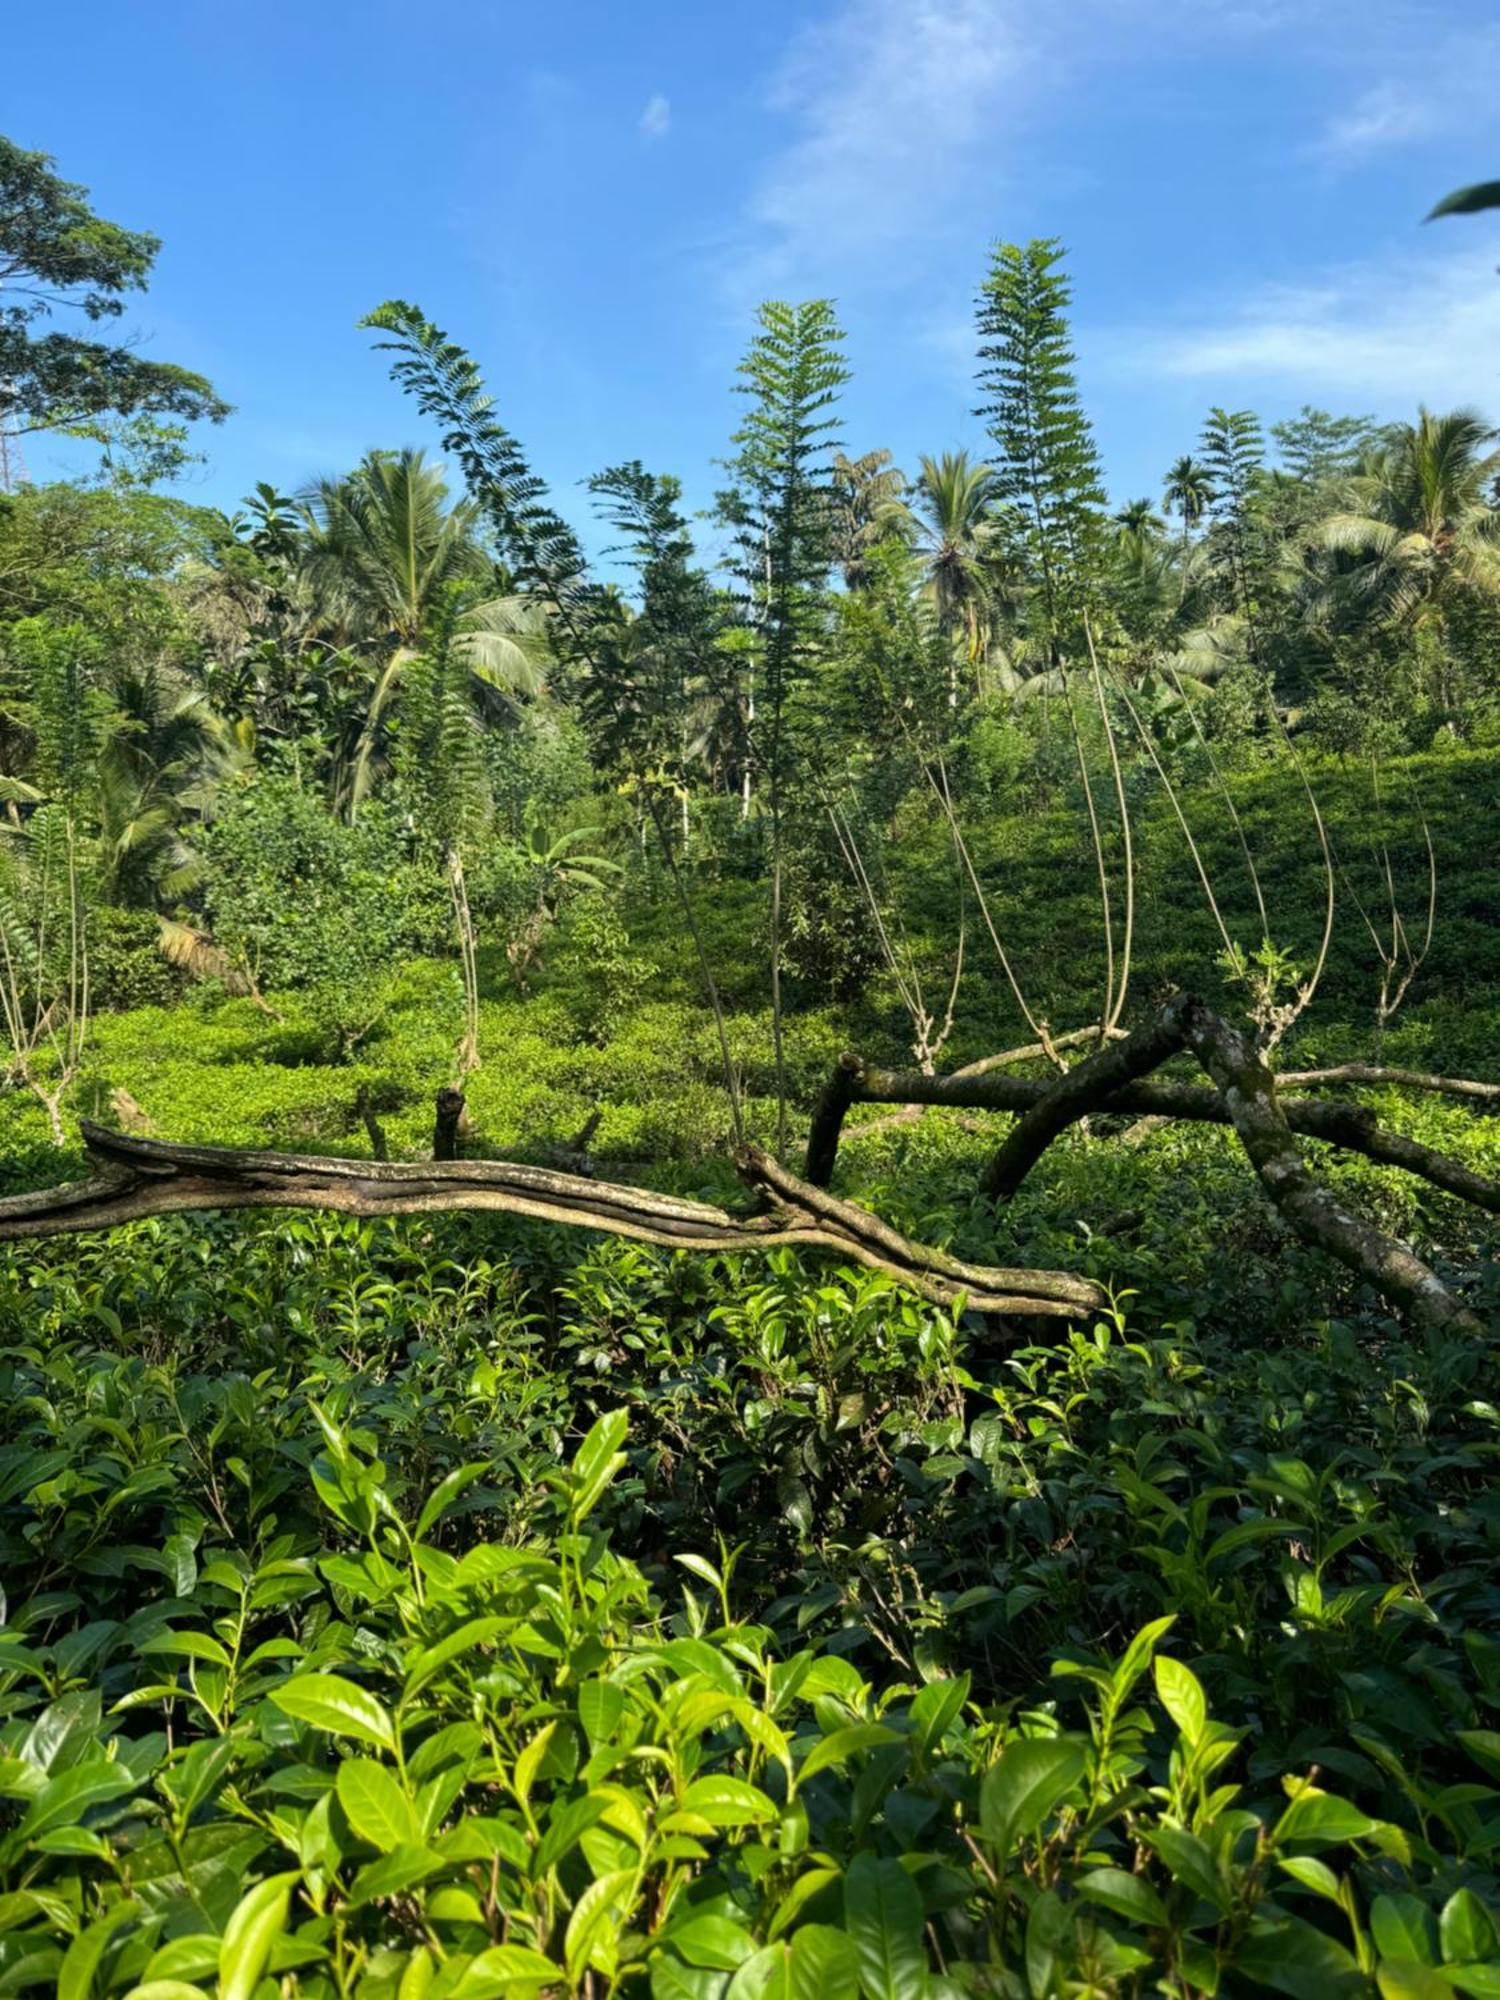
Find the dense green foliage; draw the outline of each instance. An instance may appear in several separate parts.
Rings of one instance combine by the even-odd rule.
[[[1144,1340],[1111,1323],[999,1360],[873,1278],[811,1285],[788,1258],[762,1275],[618,1248],[559,1263],[555,1238],[461,1226],[434,1233],[304,1220],[253,1229],[170,1221],[5,1276],[6,1393],[16,1415],[6,1451],[6,1792],[19,1803],[4,1855],[7,1981],[106,1992],[251,1991],[266,1964],[308,1992],[501,1992],[639,1981],[657,1994],[754,1994],[787,1979],[888,1994],[1070,1990],[1310,1991],[1437,1990],[1492,1992],[1500,1788],[1493,1406],[1474,1392],[1494,1363],[1488,1346],[1365,1345],[1345,1321],[1266,1348],[1176,1325]]]
[[[975,1190],[1002,1120],[855,1108],[838,1185],[922,1242],[1088,1275],[1116,1302],[1092,1324],[1035,1330],[922,1306],[882,1276],[810,1255],[684,1257],[499,1218],[168,1217],[0,1256],[0,1991],[143,2000],[632,1995],[658,2000],[1049,2000],[1134,1993],[1407,2000],[1500,1993],[1500,1409],[1495,1332],[1420,1335],[1284,1225],[1225,1130],[1100,1116],[1055,1144],[1001,1216]],[[1492,1078],[1500,1026],[1500,937],[1488,828],[1500,818],[1500,455],[1482,418],[1207,412],[1200,438],[1169,441],[1162,497],[1110,502],[1074,370],[1060,245],[997,245],[977,302],[979,441],[900,470],[887,451],[841,452],[842,337],[828,301],[767,304],[746,353],[724,491],[700,534],[674,476],[626,461],[588,481],[604,558],[555,507],[464,349],[400,301],[367,322],[445,457],[380,448],[294,497],[262,484],[233,519],[153,490],[182,447],[175,430],[114,426],[98,479],[0,493],[0,1194],[85,1172],[77,1119],[226,1145],[425,1158],[439,1088],[463,1084],[465,1149],[731,1199],[736,1139],[793,1151],[838,1052],[944,1070],[1025,1041],[1132,1026],[1176,987],[1250,1018],[1279,1068],[1362,1060]],[[148,275],[156,243],[99,221],[45,159],[0,149],[0,278],[24,267],[97,318]],[[1496,1218],[1358,1156],[1318,1146],[1317,1170],[1347,1205],[1410,1242],[1494,1329]],[[44,382],[37,301],[11,308],[0,380],[48,420],[218,413],[207,386],[172,369]],[[1460,1101],[1382,1086],[1360,1094],[1393,1127],[1500,1180],[1500,1121]]]
[[[222,418],[227,410],[203,378],[177,366],[145,360],[125,344],[113,345],[77,334],[31,331],[61,306],[81,313],[93,325],[121,314],[126,291],[145,288],[159,247],[158,238],[105,221],[88,207],[87,190],[59,179],[48,156],[26,151],[0,135],[0,281],[8,298],[0,313],[0,427],[22,431],[93,424],[109,415],[146,419],[145,437],[171,444],[175,433],[150,423],[161,416]]]

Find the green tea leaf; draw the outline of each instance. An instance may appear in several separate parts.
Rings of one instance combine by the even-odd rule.
[[[1157,1692],[1163,1706],[1182,1735],[1190,1745],[1196,1744],[1203,1731],[1207,1715],[1207,1702],[1201,1683],[1187,1666],[1174,1658],[1163,1656],[1154,1661],[1154,1673]]]
[[[128,1900],[120,1903],[74,1938],[63,1958],[56,1985],[56,2000],[92,2000],[95,1975],[105,1952],[117,1930],[138,1914],[138,1904]]]
[[[576,1520],[586,1517],[626,1461],[620,1449],[628,1432],[629,1412],[621,1408],[601,1416],[590,1429],[575,1455],[570,1472],[571,1509]]]
[[[980,1825],[985,1839],[996,1851],[1002,1866],[1018,1842],[1038,1831],[1051,1812],[1064,1801],[1081,1779],[1086,1763],[1086,1747],[1076,1738],[1014,1738],[1006,1745],[997,1764],[983,1777],[980,1799]]]
[[[1085,1873],[1075,1884],[1079,1898],[1096,1903],[1129,1920],[1150,1928],[1166,1926],[1167,1912],[1158,1891],[1144,1878],[1117,1867],[1100,1867]]]
[[[1331,1845],[1367,1837],[1376,1831],[1377,1823],[1349,1802],[1337,1796],[1317,1791],[1306,1791],[1291,1801],[1273,1830],[1277,1842],[1297,1841]]]
[[[1272,1990],[1292,1996],[1292,2000],[1354,2000],[1368,1992],[1367,1983],[1351,1953],[1331,1936],[1297,1918],[1273,1922],[1257,1919],[1233,1959],[1234,1969]]]
[[[270,1699],[284,1712],[320,1731],[353,1738],[392,1752],[395,1747],[394,1727],[390,1715],[371,1693],[341,1676],[319,1673],[303,1674],[270,1691]]]
[[[403,1685],[404,1696],[408,1699],[424,1686],[452,1661],[487,1645],[501,1632],[511,1628],[515,1620],[497,1615],[488,1615],[469,1620],[449,1634],[418,1652],[409,1662]]]
[[[267,1877],[246,1893],[236,1906],[225,1928],[219,1951],[219,2000],[251,2000],[268,1962],[273,1944],[286,1927],[292,1886],[299,1879],[295,1871]]]
[[[901,1740],[898,1732],[882,1723],[861,1723],[838,1729],[814,1744],[798,1770],[798,1781],[803,1782],[825,1769],[845,1762],[850,1757],[864,1750]]]
[[[138,1650],[144,1654],[162,1654],[200,1660],[224,1667],[231,1665],[230,1655],[222,1643],[207,1634],[192,1630],[159,1632],[142,1642]]]
[[[452,1992],[452,2000],[501,2000],[510,1993],[531,1991],[546,1985],[561,1986],[564,1982],[563,1969],[532,1948],[514,1943],[488,1948],[470,1961]]]
[[[1228,1898],[1212,1855],[1202,1840],[1187,1830],[1161,1826],[1144,1828],[1141,1836],[1156,1852],[1174,1876],[1221,1913],[1228,1908]]]
[[[1484,1902],[1469,1888],[1461,1888],[1449,1899],[1441,1912],[1440,1929],[1442,1956],[1444,1960],[1459,1963],[1500,1960],[1500,1925]]]
[[[356,1875],[349,1894],[348,1906],[352,1909],[383,1899],[405,1893],[450,1865],[445,1856],[431,1848],[418,1843],[407,1843],[396,1847],[379,1859],[369,1863]]]
[[[596,1749],[613,1736],[624,1710],[625,1698],[623,1691],[613,1683],[602,1679],[584,1681],[578,1689],[577,1706],[580,1720],[591,1747]]]
[[[415,1539],[420,1542],[425,1538],[467,1488],[492,1469],[486,1460],[459,1466],[445,1476],[429,1496],[420,1513],[415,1531]]]
[[[336,1781],[336,1794],[354,1832],[385,1855],[401,1845],[419,1846],[425,1837],[413,1804],[390,1769],[371,1758],[348,1758],[339,1765]]]
[[[1371,1933],[1378,1950],[1383,1958],[1429,1965],[1437,1964],[1437,1926],[1428,1908],[1416,1896],[1383,1894],[1375,1898],[1370,1908],[1369,1922]]]
[[[749,1932],[726,1917],[706,1913],[672,1929],[667,1936],[671,1946],[686,1963],[692,1966],[732,1971],[756,1952],[755,1940]]]
[[[99,1760],[76,1766],[51,1779],[31,1803],[12,1839],[19,1846],[58,1825],[77,1822],[93,1807],[127,1795],[137,1790],[137,1780],[118,1763]]]
[[[920,2000],[926,1991],[928,1971],[923,1939],[924,1914],[921,1895],[900,1862],[865,1852],[857,1855],[846,1871],[844,1882],[845,1926],[856,1957],[860,1985],[867,2000]]]
[[[1438,1970],[1421,1962],[1381,1959],[1376,1968],[1376,1981],[1383,2000],[1451,2000],[1453,1988]]]
[[[955,1678],[932,1681],[922,1688],[911,1704],[910,1714],[917,1742],[923,1757],[930,1757],[940,1744],[948,1729],[961,1713],[970,1691],[971,1677],[965,1674]]]
[[[683,1810],[699,1815],[715,1827],[731,1828],[764,1823],[777,1817],[777,1807],[767,1795],[746,1781],[727,1775],[711,1775],[693,1781],[686,1787],[682,1799]]]

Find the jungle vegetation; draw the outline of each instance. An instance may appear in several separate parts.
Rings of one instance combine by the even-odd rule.
[[[294,493],[264,482],[230,515],[168,490],[222,399],[204,378],[97,337],[150,276],[156,239],[105,221],[48,159],[0,140],[0,429],[94,439],[97,474],[0,492],[0,1989],[70,1996],[978,2000],[1094,1995],[1500,1995],[1500,1291],[1493,1264],[1500,1199],[1500,437],[1481,411],[1204,413],[1198,434],[1163,439],[1159,491],[1112,496],[1075,372],[1063,245],[999,242],[979,264],[970,442],[905,464],[841,418],[853,357],[830,300],[767,301],[747,333],[713,509],[692,516],[676,473],[639,459],[599,469],[572,520],[505,424],[504,386],[411,302],[376,303],[350,348],[410,392],[410,431]]]

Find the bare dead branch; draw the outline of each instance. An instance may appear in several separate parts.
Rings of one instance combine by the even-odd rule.
[[[1046,1043],[1040,1042],[1024,1045],[984,1057],[950,1072],[952,1077],[966,1077],[983,1075],[995,1069],[1030,1060],[1051,1059],[1054,1052],[1087,1042],[1097,1044],[1099,1037],[1097,1026],[1090,1026],[1049,1038]],[[1108,1031],[1107,1040],[1123,1039],[1126,1031],[1116,1028]]]
[[[735,1167],[762,1205],[757,1213],[736,1213],[705,1203],[513,1162],[390,1163],[194,1146],[132,1137],[85,1122],[81,1134],[100,1171],[89,1180],[0,1200],[0,1241],[113,1227],[159,1213],[256,1207],[308,1207],[361,1215],[496,1211],[587,1228],[684,1251],[758,1251],[785,1245],[820,1248],[885,1273],[932,1303],[951,1309],[961,1300],[977,1313],[1073,1317],[1107,1303],[1101,1287],[1068,1273],[967,1264],[929,1246],[912,1243],[868,1212],[812,1189],[754,1148],[740,1149]]]
[[[1085,614],[1083,628],[1090,660],[1094,687],[1110,761],[1116,799],[1121,821],[1123,883],[1123,916],[1120,973],[1115,1001],[1101,1032],[1101,1040],[1117,1029],[1124,1010],[1129,987],[1133,952],[1135,895],[1133,836],[1128,800],[1113,722],[1109,712],[1091,621]]]
[[[1215,1084],[1224,1110],[1268,1196],[1300,1240],[1333,1256],[1423,1325],[1478,1330],[1479,1322],[1408,1246],[1347,1209],[1308,1169],[1276,1093],[1275,1078],[1251,1035],[1231,1025],[1193,997],[1177,995],[1123,1043],[1098,1052],[1053,1085],[1016,1126],[982,1178],[984,1191],[1000,1202],[1011,1198],[1052,1139],[1066,1126],[1113,1103],[1121,1082],[1136,1079],[1186,1047]],[[1407,1142],[1385,1148],[1385,1156],[1420,1171],[1421,1148]]]
[[[448,1086],[439,1090],[436,1099],[433,1148],[433,1161],[444,1162],[457,1160],[459,1156],[459,1138],[460,1126],[466,1105],[464,1094],[457,1087]]]
[[[1382,1128],[1368,1109],[1347,1103],[1290,1097],[1280,1101],[1280,1111],[1293,1133],[1400,1168],[1483,1209],[1500,1214],[1500,1184],[1450,1156]],[[850,1095],[841,1118],[854,1102],[914,1107],[1007,1111],[1022,1118],[1034,1110],[1055,1086],[1052,1082],[1001,1076],[972,1076],[959,1072],[933,1078],[911,1070],[884,1070],[862,1065],[857,1057],[846,1054],[840,1066],[849,1065]],[[1117,1087],[1097,1109],[1112,1116],[1231,1125],[1230,1111],[1217,1090],[1204,1086],[1152,1079]],[[819,1164],[836,1165],[839,1134],[826,1123],[820,1132]]]
[[[1190,1004],[1181,1014],[1188,1044],[1221,1093],[1244,1149],[1269,1197],[1301,1241],[1328,1253],[1375,1287],[1389,1301],[1420,1324],[1434,1328],[1479,1332],[1480,1322],[1408,1246],[1344,1207],[1309,1171],[1276,1098],[1275,1078],[1251,1039],[1200,1004]]]
[[[1397,1067],[1355,1062],[1320,1069],[1279,1072],[1279,1084],[1304,1087],[1338,1083],[1390,1085],[1484,1102],[1500,1102],[1500,1083],[1449,1077]]]
[[[1101,1049],[1048,1088],[1020,1118],[980,1178],[981,1191],[996,1202],[1009,1201],[1049,1145],[1065,1128],[1107,1103],[1119,1089],[1159,1068],[1183,1047],[1182,1012],[1190,1003],[1187,996],[1176,996],[1152,1020],[1120,1041]]]
[[[1410,1247],[1351,1212],[1311,1174],[1297,1145],[1297,1136],[1310,1137],[1406,1171],[1490,1213],[1500,1213],[1500,1183],[1448,1155],[1380,1126],[1369,1109],[1351,1104],[1277,1098],[1276,1080],[1253,1039],[1189,996],[1178,995],[1144,1026],[1050,1083],[997,1075],[939,1076],[874,1070],[846,1054],[819,1104],[809,1144],[809,1174],[833,1172],[842,1122],[855,1101],[1004,1109],[1018,1114],[1018,1122],[990,1164],[980,1185],[997,1200],[1008,1200],[1060,1131],[1092,1113],[1128,1114],[1136,1118],[1178,1118],[1232,1125],[1270,1199],[1297,1235],[1361,1275],[1399,1308],[1426,1325],[1477,1328],[1478,1322]],[[1153,1070],[1183,1051],[1192,1052],[1215,1088],[1144,1080]]]

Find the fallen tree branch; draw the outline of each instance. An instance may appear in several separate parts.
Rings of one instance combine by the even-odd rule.
[[[1279,1072],[1278,1085],[1313,1086],[1336,1083],[1385,1084],[1486,1102],[1500,1102],[1500,1083],[1448,1077],[1396,1067],[1355,1062],[1322,1069]]]
[[[1181,1013],[1186,1042],[1222,1094],[1241,1142],[1270,1199],[1303,1242],[1327,1252],[1364,1279],[1418,1323],[1437,1329],[1481,1330],[1479,1321],[1408,1246],[1348,1210],[1310,1173],[1277,1101],[1275,1079],[1251,1040],[1200,1003],[1190,1003]]]
[[[1435,1186],[1492,1213],[1500,1213],[1500,1182],[1433,1148],[1381,1127],[1368,1107],[1296,1098],[1278,1101],[1280,1110],[1292,1132],[1415,1174]],[[960,1072],[933,1078],[919,1072],[870,1068],[851,1055],[841,1058],[840,1068],[848,1065],[852,1092],[849,1103],[891,1104],[906,1107],[999,1110],[1025,1117],[1055,1085],[1047,1081],[1001,1077],[972,1077]],[[1096,1109],[1102,1114],[1148,1119],[1231,1125],[1233,1120],[1219,1092],[1205,1086],[1155,1080],[1133,1082],[1115,1090]],[[841,1135],[829,1118],[815,1130],[820,1148],[817,1165],[826,1162],[830,1179]],[[887,1126],[887,1119],[851,1129],[851,1138]],[[810,1135],[809,1170],[814,1161]]]
[[[1051,1085],[1019,1119],[981,1177],[980,1190],[995,1202],[1010,1199],[1050,1143],[1069,1125],[1106,1104],[1116,1091],[1152,1072],[1181,1050],[1184,1044],[1183,1013],[1191,1003],[1186,996],[1176,996],[1150,1022],[1114,1044],[1103,1047]]]
[[[1301,1240],[1334,1256],[1422,1324],[1477,1330],[1479,1322],[1409,1247],[1351,1212],[1311,1174],[1297,1144],[1298,1135],[1312,1137],[1402,1169],[1491,1212],[1500,1213],[1500,1183],[1425,1145],[1381,1128],[1367,1108],[1344,1104],[1277,1098],[1276,1078],[1249,1037],[1188,995],[1178,995],[1144,1026],[1049,1083],[999,1076],[939,1076],[874,1070],[845,1054],[818,1104],[809,1141],[809,1178],[833,1171],[843,1119],[854,1102],[981,1107],[1015,1112],[1019,1120],[989,1164],[981,1186],[996,1201],[1009,1200],[1058,1134],[1091,1113],[1178,1118],[1232,1125],[1269,1197]],[[1180,1052],[1192,1052],[1215,1088],[1144,1081],[1151,1072]]]
[[[142,1139],[83,1122],[81,1135],[100,1171],[89,1180],[0,1199],[0,1241],[106,1228],[167,1212],[250,1207],[310,1207],[362,1215],[498,1211],[587,1228],[676,1249],[744,1251],[791,1245],[825,1249],[891,1276],[932,1303],[951,1308],[960,1300],[979,1313],[1074,1317],[1108,1303],[1102,1288],[1083,1278],[1053,1271],[971,1265],[908,1239],[866,1211],[809,1186],[752,1147],[737,1154],[736,1171],[763,1204],[760,1212],[736,1213],[710,1204],[513,1162],[455,1160],[397,1163],[224,1149]]]

